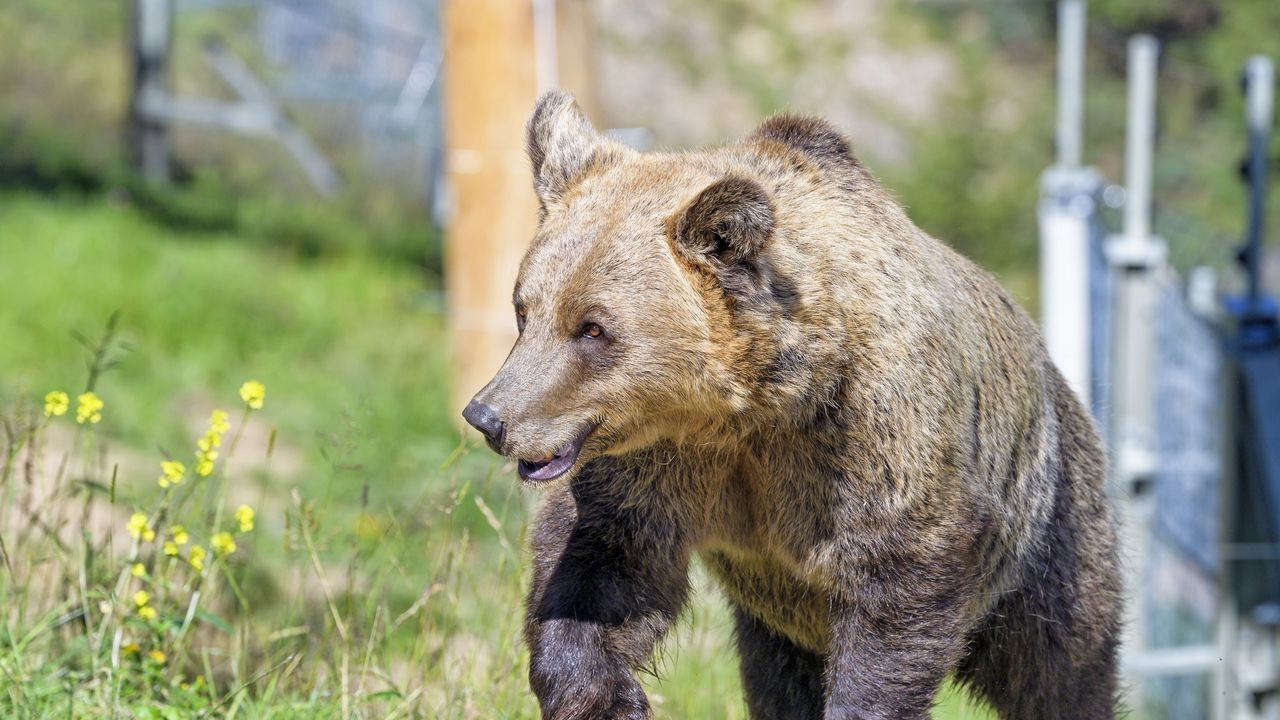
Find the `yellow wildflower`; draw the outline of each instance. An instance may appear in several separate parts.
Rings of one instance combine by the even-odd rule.
[[[154,540],[156,536],[155,530],[151,528],[147,528],[142,531],[142,539],[146,542],[150,542]]]
[[[262,409],[265,397],[265,387],[262,383],[255,380],[251,380],[244,383],[241,387],[239,393],[243,401],[252,409]]]
[[[143,577],[146,573],[145,566],[141,563],[134,563],[131,568],[131,574],[135,577]]]
[[[180,483],[186,471],[185,465],[178,461],[165,460],[161,462],[161,467],[162,473],[158,481],[160,488],[166,488],[172,485],[176,485]]]
[[[79,395],[77,399],[77,422],[82,424],[87,422],[93,424],[99,423],[102,418],[101,411],[105,405],[98,395],[91,391]]]
[[[58,391],[51,391],[44,396],[44,413],[46,417],[53,416],[60,416],[66,413],[69,407],[69,397],[66,392]]]
[[[188,560],[191,567],[197,571],[202,571],[204,567],[204,561],[207,554],[204,548],[198,545],[193,545],[190,551]]]
[[[207,476],[212,473],[215,461],[219,454],[217,449],[221,443],[221,436],[211,431],[197,441],[196,466],[196,473],[202,476]]]
[[[127,654],[135,654],[141,651],[138,643],[130,642],[122,647],[123,652]]]
[[[166,556],[176,556],[178,553],[178,547],[174,542],[170,541],[166,541],[163,546],[163,551]]]
[[[236,545],[233,538],[229,532],[221,532],[214,535],[211,539],[211,544],[215,552],[220,556],[224,556],[234,553],[236,549]]]
[[[127,527],[128,534],[135,539],[139,538],[147,528],[147,514],[139,512],[131,515]]]
[[[157,614],[154,608],[149,605],[150,595],[144,590],[139,590],[134,594],[133,599],[137,608],[137,612],[140,617],[150,620],[155,618]]]
[[[253,509],[246,505],[241,505],[235,512],[235,517],[239,524],[240,532],[248,532],[254,529],[254,525],[255,513]]]
[[[158,664],[164,664],[167,658],[165,653],[158,649],[154,649],[147,654],[151,660]]]
[[[215,462],[219,455],[218,450],[222,443],[222,434],[229,430],[229,425],[226,412],[221,410],[215,410],[211,413],[209,428],[197,442],[195,473],[205,478],[214,472]]]
[[[189,540],[189,535],[183,526],[179,525],[175,525],[171,527],[170,531],[173,537],[173,541],[176,545],[181,546],[187,544]]]

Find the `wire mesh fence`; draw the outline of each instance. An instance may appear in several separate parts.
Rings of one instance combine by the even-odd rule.
[[[1191,309],[1177,278],[1168,272],[1159,277],[1154,375],[1157,465],[1154,479],[1155,513],[1150,529],[1143,586],[1139,593],[1146,618],[1146,644],[1153,650],[1214,644],[1220,562],[1220,506],[1222,474],[1221,432],[1224,418],[1221,393],[1222,346],[1215,328]],[[1153,679],[1145,701],[1148,716],[1182,720],[1197,720],[1209,715],[1211,684],[1208,672],[1191,675],[1169,676]]]
[[[202,43],[248,49],[245,69],[261,75],[264,91],[293,119],[317,137],[318,150],[349,176],[394,179],[404,191],[420,198],[429,210],[435,210],[442,165],[442,126],[440,72],[443,57],[438,0],[176,0],[177,43],[190,42],[183,25],[199,28]],[[221,43],[220,28],[232,26],[235,43]]]

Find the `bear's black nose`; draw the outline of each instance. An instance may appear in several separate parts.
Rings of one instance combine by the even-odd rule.
[[[496,452],[500,452],[502,442],[505,429],[505,425],[498,417],[496,412],[488,405],[472,399],[462,413],[465,420],[484,435],[489,446]]]

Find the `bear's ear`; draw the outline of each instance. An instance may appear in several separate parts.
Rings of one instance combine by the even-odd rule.
[[[526,144],[532,167],[535,190],[543,204],[559,199],[591,165],[617,157],[621,147],[601,135],[589,122],[571,94],[559,90],[551,90],[542,95],[526,125]]]
[[[674,220],[673,234],[677,250],[687,258],[695,262],[710,264],[716,271],[731,270],[745,266],[761,251],[772,234],[774,223],[774,214],[771,201],[765,189],[752,179],[731,175],[716,181],[701,191],[693,201],[677,214]]]
[[[801,153],[823,165],[858,164],[849,143],[838,129],[826,120],[817,117],[781,114],[766,119],[748,138],[752,140],[768,140],[777,142]]]

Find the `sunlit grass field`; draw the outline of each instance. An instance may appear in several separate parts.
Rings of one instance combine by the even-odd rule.
[[[524,531],[536,497],[485,450],[473,450],[459,438],[450,406],[437,282],[414,268],[356,252],[305,259],[227,235],[174,230],[115,200],[0,195],[0,555],[0,717],[299,717],[536,718],[520,637]],[[727,616],[715,591],[700,577],[695,601],[658,661],[658,676],[645,679],[658,718],[745,718]],[[77,408],[92,371],[102,420],[76,423]],[[986,717],[949,690],[934,716],[941,718]],[[261,408],[249,408],[238,392],[248,379],[266,388]],[[213,431],[219,452],[207,477],[196,470]],[[67,413],[45,415],[49,391],[67,392]],[[160,488],[164,460],[182,462],[184,472]],[[210,414],[226,411],[225,428]],[[192,560],[195,544],[208,559]]]

